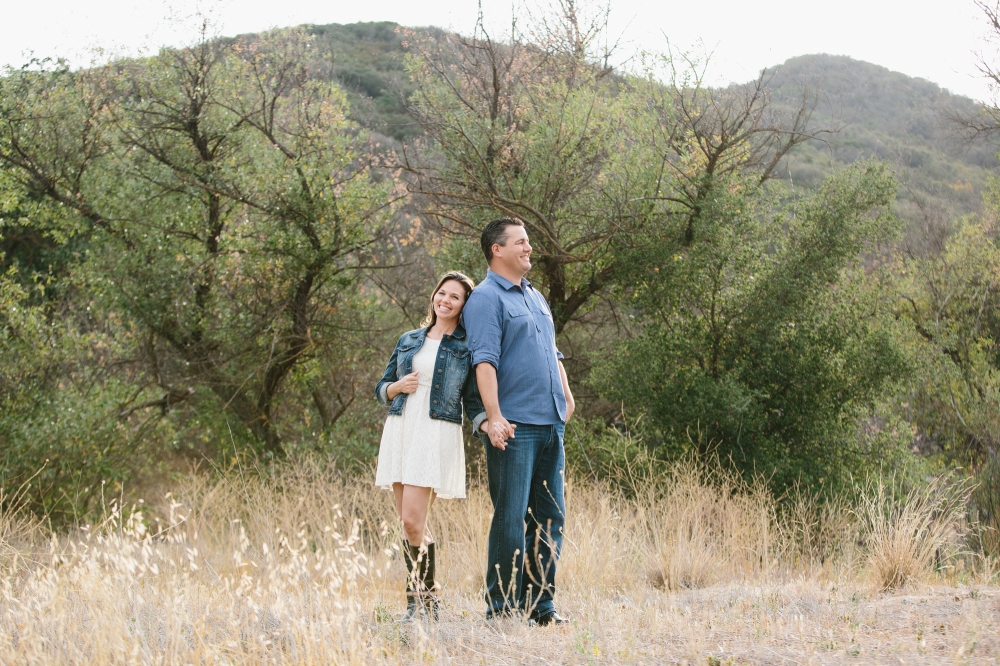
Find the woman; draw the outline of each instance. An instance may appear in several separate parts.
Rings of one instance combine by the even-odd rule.
[[[390,407],[381,440],[375,485],[394,491],[397,512],[403,523],[405,538],[403,551],[408,573],[407,586],[407,609],[402,619],[409,622],[422,612],[437,620],[437,601],[435,595],[435,543],[425,529],[428,509],[435,496],[445,499],[465,497],[464,439],[461,427],[463,406],[475,429],[486,418],[471,367],[465,331],[459,322],[462,309],[474,286],[471,279],[459,272],[449,272],[440,279],[432,295],[429,313],[419,329],[403,334],[397,343],[382,378],[374,389],[379,402]]]

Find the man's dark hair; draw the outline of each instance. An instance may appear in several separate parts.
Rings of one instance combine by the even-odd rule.
[[[481,234],[481,248],[488,264],[492,260],[493,256],[492,248],[494,244],[505,246],[508,236],[506,230],[508,226],[524,226],[524,222],[516,217],[505,216],[493,220],[486,225]]]

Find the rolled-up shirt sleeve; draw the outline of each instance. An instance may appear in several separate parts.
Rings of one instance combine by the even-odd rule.
[[[486,362],[498,368],[501,349],[502,327],[502,309],[487,294],[480,291],[474,291],[463,309],[463,320],[468,339],[468,346],[471,352],[473,366]]]

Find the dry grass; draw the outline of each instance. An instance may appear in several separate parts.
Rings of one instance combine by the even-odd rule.
[[[403,606],[402,569],[395,547],[399,537],[388,494],[308,462],[298,462],[272,477],[190,478],[154,508],[111,509],[103,522],[67,536],[46,535],[41,527],[9,513],[0,517],[3,573],[0,579],[0,663],[311,663],[832,663],[846,661],[906,663],[995,662],[1000,651],[1000,594],[983,559],[975,570],[965,568],[972,559],[955,557],[961,525],[934,500],[940,487],[896,501],[874,483],[858,507],[820,503],[806,495],[793,496],[781,511],[763,485],[747,485],[723,474],[680,465],[660,486],[630,500],[594,485],[568,484],[569,517],[556,599],[561,611],[575,619],[569,628],[532,628],[519,621],[484,622],[481,592],[490,509],[484,489],[474,485],[467,500],[436,503],[431,525],[440,546],[439,579],[444,583],[442,619],[437,625],[400,626],[396,621]],[[905,575],[887,574],[886,561],[906,561]],[[928,551],[945,559],[943,574]],[[900,587],[882,592],[890,578]]]
[[[881,591],[895,589],[920,578],[933,564],[939,569],[943,566],[942,555],[947,559],[947,549],[960,543],[958,538],[963,529],[964,508],[968,500],[969,489],[963,485],[955,489],[948,486],[947,479],[938,479],[925,487],[910,490],[901,502],[891,501],[889,487],[881,480],[871,484],[862,498],[857,514],[860,520],[867,543],[867,565],[874,582]]]

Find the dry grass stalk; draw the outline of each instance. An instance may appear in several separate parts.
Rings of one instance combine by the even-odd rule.
[[[0,568],[16,568],[23,552],[31,549],[38,539],[44,532],[41,521],[37,518],[23,509],[23,502],[27,487],[26,483],[12,493],[8,493],[4,488],[0,487]]]
[[[761,479],[748,484],[736,474],[719,469],[708,470],[691,460],[673,466],[661,487],[647,487],[636,505],[651,546],[651,578],[655,584],[672,590],[701,588],[723,580],[755,580],[768,574],[778,563],[786,546],[781,537],[777,519],[777,504]]]
[[[891,590],[921,579],[931,572],[933,566],[939,569],[959,545],[965,530],[965,508],[971,488],[964,484],[950,485],[948,478],[942,477],[925,486],[913,488],[900,501],[894,498],[889,485],[881,479],[871,482],[861,495],[860,507],[855,511],[863,526],[863,534],[867,547],[867,567],[877,588],[881,590]]]
[[[806,571],[815,576],[837,577],[841,571],[852,571],[857,569],[859,533],[859,522],[843,496],[825,497],[819,492],[809,492],[797,484],[782,501],[779,525],[786,550],[784,565],[792,570]]]
[[[484,487],[473,485],[468,501],[435,503],[431,526],[440,545],[439,577],[444,586],[441,624],[404,627],[395,622],[403,605],[403,570],[394,547],[400,541],[389,494],[374,489],[366,479],[345,478],[313,461],[297,461],[272,476],[231,474],[221,478],[191,477],[153,510],[112,506],[102,523],[49,539],[37,523],[30,538],[3,544],[19,553],[17,563],[7,559],[0,577],[0,663],[271,663],[292,664],[436,662],[582,662],[611,660],[622,663],[704,662],[711,655],[750,661],[773,660],[776,650],[800,660],[803,645],[814,651],[853,649],[855,639],[877,656],[880,642],[863,638],[836,618],[860,614],[850,577],[826,583],[816,578],[766,487],[688,465],[676,466],[659,490],[631,499],[591,483],[568,485],[569,514],[557,596],[561,608],[576,619],[566,630],[533,630],[518,622],[483,622],[482,581],[490,507]],[[995,589],[986,587],[969,599],[975,610],[961,625],[964,635],[988,634]],[[871,599],[868,623],[885,616],[881,600]],[[648,571],[659,572],[667,591],[649,584]]]

